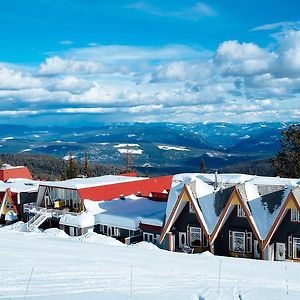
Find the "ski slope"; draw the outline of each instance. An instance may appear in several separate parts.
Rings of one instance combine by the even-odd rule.
[[[160,250],[153,245],[143,242],[134,246],[126,246],[110,238],[94,234],[87,235],[80,239],[70,238],[62,232],[56,229],[43,233],[36,232],[28,233],[2,228],[0,232],[0,299],[110,299],[118,300],[129,299],[165,299],[169,300],[184,299],[200,300],[225,299],[300,299],[300,263],[257,261],[253,260],[218,257],[213,256],[209,253],[191,255],[171,252]]]

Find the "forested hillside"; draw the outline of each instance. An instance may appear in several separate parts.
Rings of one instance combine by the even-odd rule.
[[[23,165],[29,168],[32,174],[35,179],[52,180],[58,180],[62,178],[64,174],[66,166],[66,161],[59,158],[46,155],[32,154],[0,154],[0,163],[7,163],[13,165]],[[99,176],[109,174],[118,174],[122,173],[126,171],[125,167],[109,165],[108,164],[90,163],[91,176]],[[77,162],[78,166],[79,174],[83,174],[83,161]]]

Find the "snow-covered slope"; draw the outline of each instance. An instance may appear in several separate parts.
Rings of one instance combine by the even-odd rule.
[[[52,231],[47,233],[30,233],[18,232],[14,230],[0,229],[0,269],[0,299],[24,299],[25,294],[27,299],[103,299],[160,299],[194,299],[244,299],[299,299],[300,289],[300,265],[296,263],[271,262],[219,257],[215,257],[208,253],[192,255],[168,252],[142,244],[138,247],[120,247],[104,240],[100,244],[98,239],[93,236],[95,242],[70,238]],[[29,281],[32,270],[32,277]]]

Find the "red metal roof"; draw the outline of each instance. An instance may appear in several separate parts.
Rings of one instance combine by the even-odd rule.
[[[125,182],[93,187],[78,189],[79,194],[82,200],[87,199],[97,201],[108,201],[120,197],[120,195],[129,196],[127,195],[136,194],[134,195],[140,194],[145,196],[151,193],[161,193],[165,190],[169,190],[171,186],[172,178],[174,176],[163,176],[161,177],[157,177],[134,181],[129,182]]]
[[[0,180],[5,182],[6,181],[11,178],[20,178],[29,179],[33,179],[33,178],[27,167],[21,166],[19,167],[15,167],[0,169]]]

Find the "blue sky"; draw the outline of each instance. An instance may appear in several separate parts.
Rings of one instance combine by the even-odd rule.
[[[215,121],[238,122],[273,121],[300,121],[299,89],[300,83],[300,25],[299,16],[300,2],[288,0],[282,1],[260,0],[179,1],[171,0],[151,1],[41,0],[12,0],[0,2],[0,105],[1,123],[64,124],[79,125],[105,121],[145,121],[200,122]]]

